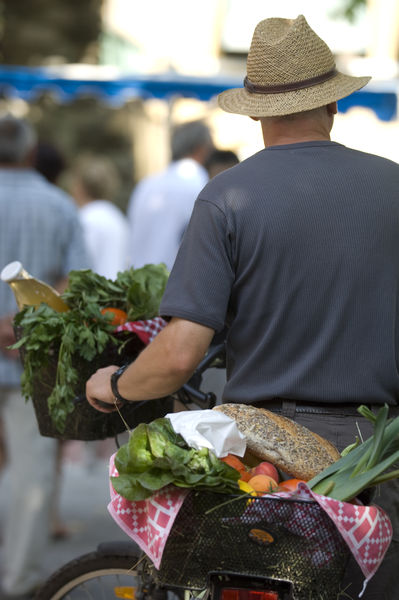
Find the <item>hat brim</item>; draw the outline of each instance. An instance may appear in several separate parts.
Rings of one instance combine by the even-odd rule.
[[[320,107],[341,99],[362,88],[370,81],[371,77],[354,77],[338,72],[336,76],[318,85],[288,92],[268,94],[248,92],[246,88],[236,88],[224,91],[218,97],[218,105],[223,111],[254,117],[281,116],[305,111]]]

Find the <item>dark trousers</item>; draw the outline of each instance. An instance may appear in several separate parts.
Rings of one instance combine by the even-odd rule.
[[[330,441],[341,451],[347,446],[355,441],[359,427],[364,441],[372,435],[373,429],[369,421],[357,413],[356,408],[347,405],[322,408],[319,404],[316,409],[322,412],[312,412],[312,406],[291,401],[273,402],[269,403],[265,401],[261,406],[279,414],[290,418]],[[369,582],[361,600],[399,600],[399,590],[397,581],[399,572],[399,480],[395,479],[376,488],[376,492],[373,502],[386,511],[392,523],[393,529],[393,539],[381,565],[377,572]],[[353,557],[349,562],[342,585],[342,600],[351,598],[356,599],[361,591],[365,577]],[[399,416],[399,407],[390,408],[390,417]],[[378,407],[370,406],[374,411]]]

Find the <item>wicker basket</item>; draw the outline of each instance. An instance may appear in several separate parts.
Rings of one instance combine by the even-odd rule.
[[[109,438],[124,432],[126,427],[120,415],[116,412],[106,414],[96,410],[85,400],[85,382],[97,369],[112,364],[121,365],[134,360],[145,346],[138,336],[134,333],[124,334],[124,339],[128,339],[121,354],[117,352],[117,347],[113,345],[109,347],[93,361],[87,362],[80,358],[76,359],[74,366],[79,374],[79,383],[74,391],[77,399],[73,412],[67,417],[64,431],[61,434],[55,426],[49,413],[47,400],[55,383],[57,363],[56,359],[57,353],[55,348],[54,355],[49,357],[49,361],[45,368],[36,375],[33,384],[33,393],[32,400],[41,436],[70,440],[92,441]],[[143,422],[149,422],[168,413],[173,411],[173,397],[168,397],[144,402],[135,402],[127,404],[121,408],[120,412],[130,429]],[[21,337],[22,331],[15,330],[17,339]],[[20,352],[22,363],[24,359],[24,351],[21,347]]]
[[[332,521],[317,503],[300,500],[264,497],[253,499],[203,492],[191,492],[186,498],[177,516],[165,546],[160,569],[155,571],[156,580],[162,585],[194,589],[206,588],[208,573],[225,572],[290,581],[293,585],[295,600],[308,600],[312,598],[327,600],[336,600],[345,567],[350,554],[348,547]]]

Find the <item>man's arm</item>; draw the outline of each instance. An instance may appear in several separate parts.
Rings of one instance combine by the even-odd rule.
[[[213,329],[204,326],[184,319],[173,318],[170,322],[156,337],[151,343],[126,370],[118,380],[118,390],[120,395],[127,400],[134,401],[139,401],[159,398],[175,392],[188,380],[205,354],[215,333]],[[97,371],[88,381],[86,385],[86,396],[90,404],[95,408],[103,412],[110,412],[115,410],[115,402],[110,383],[110,376],[119,368],[113,365]],[[106,408],[97,404],[96,400],[107,403],[111,406]]]

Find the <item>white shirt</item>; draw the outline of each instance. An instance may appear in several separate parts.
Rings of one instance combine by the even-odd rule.
[[[128,245],[129,229],[128,220],[119,208],[111,202],[106,200],[94,200],[81,207],[79,211],[79,215],[82,226],[87,247],[90,254],[93,271],[110,279],[115,279],[118,272],[129,268],[128,249]]]
[[[183,235],[191,215],[194,203],[199,193],[208,181],[207,171],[196,161],[192,159],[183,159],[172,163],[161,173],[147,177],[138,184],[132,194],[129,202],[127,214],[130,226],[130,261],[136,269],[150,263],[157,264],[164,262],[170,271],[172,267]]]

